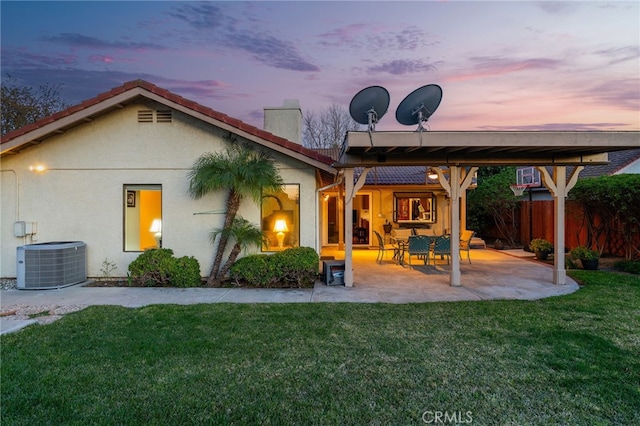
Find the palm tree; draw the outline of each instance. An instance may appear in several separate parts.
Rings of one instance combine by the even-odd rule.
[[[265,243],[266,238],[260,227],[241,217],[236,217],[233,222],[231,227],[218,229],[214,230],[211,234],[211,239],[213,243],[220,234],[221,238],[223,235],[229,240],[234,240],[235,242],[229,255],[227,262],[220,268],[219,276],[224,277],[236,260],[241,251],[251,246],[260,246]]]
[[[255,151],[244,145],[230,141],[229,145],[224,152],[220,152],[203,154],[194,164],[189,174],[190,181],[189,192],[193,198],[198,199],[212,192],[223,190],[227,190],[226,208],[223,229],[231,228],[243,198],[249,196],[259,205],[262,191],[277,191],[281,189],[283,182],[273,159],[265,151]],[[212,268],[206,283],[210,286],[220,282],[224,277],[221,273],[220,267],[229,237],[228,233],[219,233],[218,245],[215,251]]]

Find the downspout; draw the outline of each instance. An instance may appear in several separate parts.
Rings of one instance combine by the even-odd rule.
[[[319,194],[323,191],[342,185],[343,181],[343,175],[341,170],[337,177],[337,181],[333,183],[323,187],[316,189],[316,195],[315,199],[316,207],[316,231],[315,250],[319,255],[321,251],[321,242],[320,227],[318,222],[320,219],[321,215],[319,201]]]

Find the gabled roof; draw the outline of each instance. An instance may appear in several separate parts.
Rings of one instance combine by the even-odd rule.
[[[70,128],[91,120],[99,116],[144,98],[149,99],[204,121],[266,147],[306,163],[325,172],[336,174],[335,170],[330,167],[333,161],[330,157],[226,115],[143,80],[134,80],[73,106],[2,136],[0,140],[0,155],[14,154],[34,144],[38,144],[50,137],[64,132]]]
[[[598,166],[586,166],[580,174],[580,178],[591,177],[597,177],[605,175],[612,175],[633,162],[640,159],[640,148],[637,149],[612,152],[608,154],[610,164]]]

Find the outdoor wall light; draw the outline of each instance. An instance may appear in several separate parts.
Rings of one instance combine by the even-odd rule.
[[[30,165],[29,170],[37,173],[41,173],[45,171],[46,169],[44,165],[40,164],[39,165],[31,166]]]
[[[274,230],[277,234],[276,235],[278,243],[278,247],[281,248],[283,247],[284,239],[284,232],[288,232],[288,229],[287,225],[286,220],[282,219],[278,219],[275,223]]]

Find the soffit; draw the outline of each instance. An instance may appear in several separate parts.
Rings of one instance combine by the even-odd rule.
[[[519,132],[515,131],[501,132],[444,132],[348,132],[339,159],[333,166],[337,168],[387,166],[430,165],[434,166],[449,165],[468,165],[472,166],[495,165],[575,165],[606,164],[608,152],[639,148],[640,144],[640,132],[631,131],[591,132]]]

